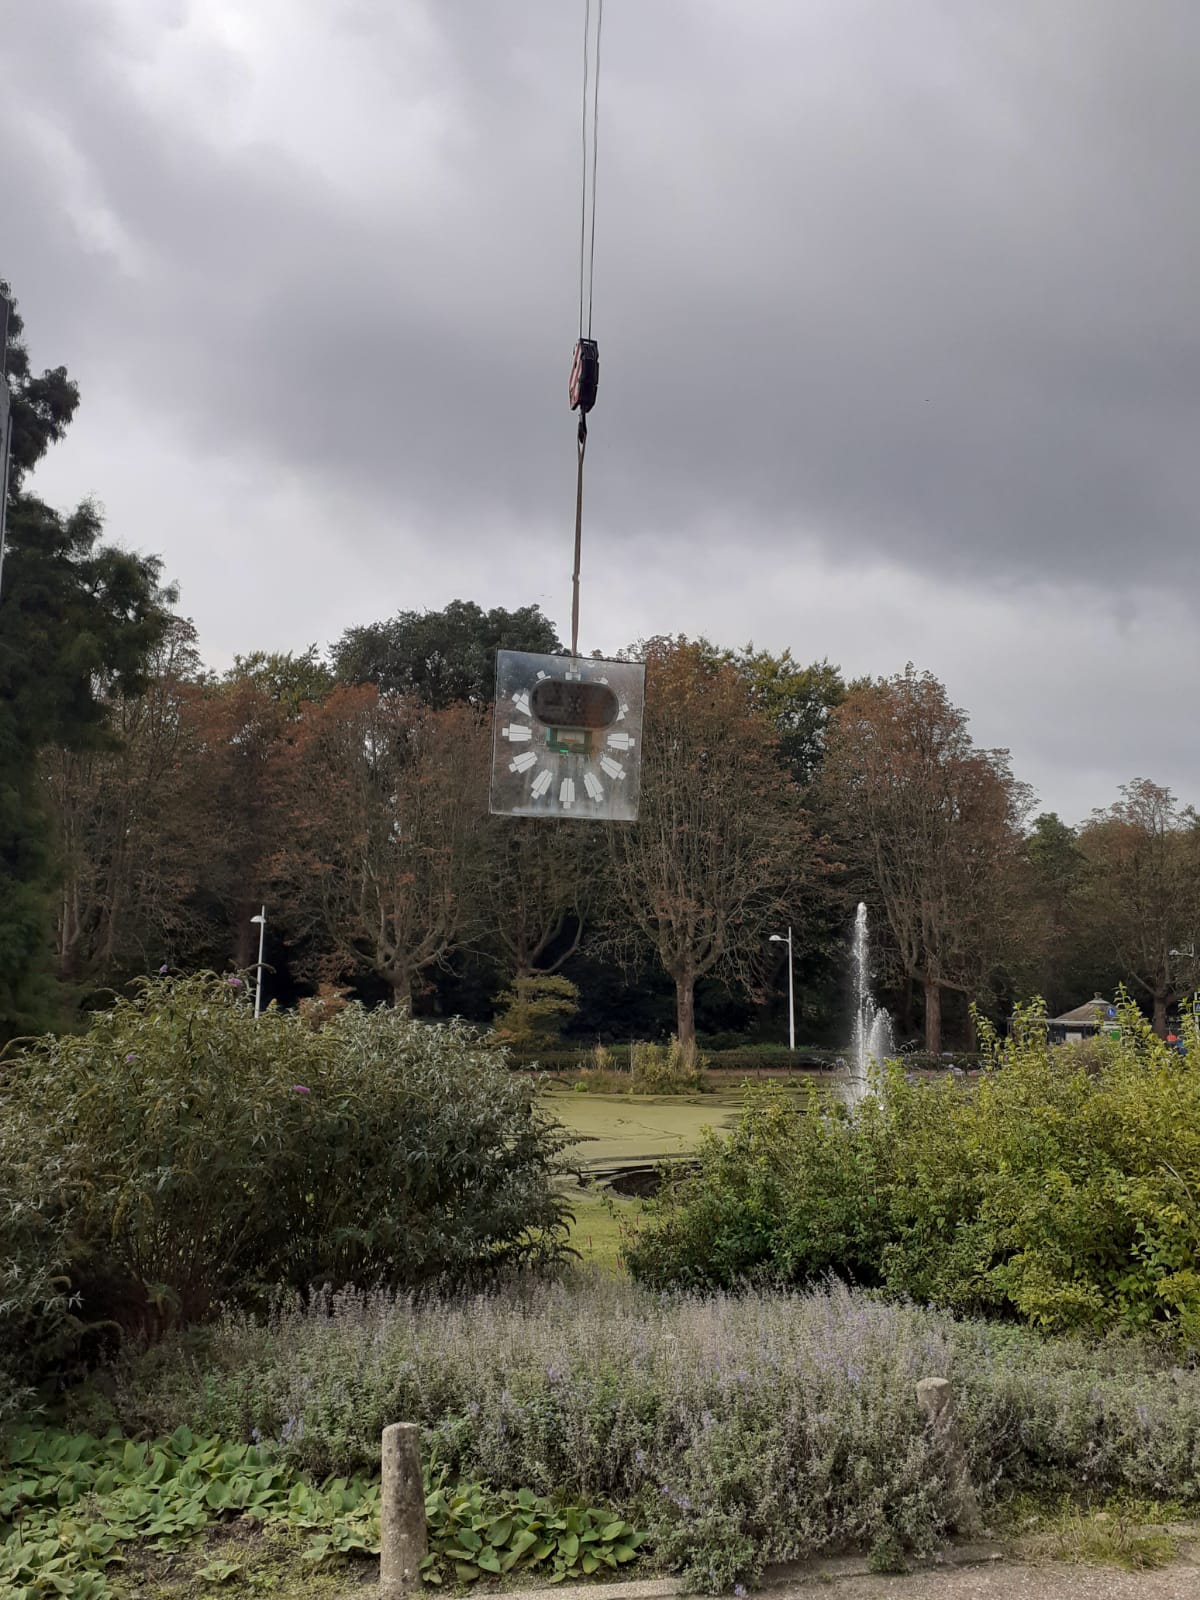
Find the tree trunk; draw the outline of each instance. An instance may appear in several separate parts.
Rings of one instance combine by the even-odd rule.
[[[676,978],[677,1035],[682,1051],[684,1064],[689,1067],[695,1063],[696,1050],[694,1008],[694,995],[695,979],[691,972]]]
[[[1155,992],[1153,999],[1153,1027],[1156,1034],[1160,1037],[1165,1037],[1167,1032],[1167,1018],[1168,996],[1165,992]]]
[[[911,1038],[914,1031],[914,985],[912,979],[906,976],[903,984],[901,1018],[901,1038],[906,1041]]]
[[[389,976],[392,993],[392,1004],[395,1009],[407,1010],[411,1016],[412,1008],[412,975],[408,970],[393,970]]]
[[[925,1047],[928,1054],[939,1055],[941,1050],[941,988],[936,980],[926,978],[924,984],[925,1012]]]

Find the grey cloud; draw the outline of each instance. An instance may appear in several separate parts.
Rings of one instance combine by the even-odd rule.
[[[772,547],[814,539],[845,561],[887,557],[964,580],[1003,582],[1056,574],[1105,586],[1117,575],[1164,587],[1195,566],[1191,523],[1200,487],[1200,218],[1190,188],[1200,129],[1200,15],[1191,0],[1026,0],[1000,7],[978,0],[840,0],[835,4],[610,4],[605,33],[596,314],[603,375],[593,434],[589,513],[614,535],[691,545],[697,524],[719,512],[765,560]],[[536,525],[562,518],[572,465],[565,373],[575,318],[579,9],[554,0],[509,7],[457,0],[402,7],[296,4],[296,27],[356,42],[383,82],[416,15],[436,42],[439,77],[427,86],[453,130],[427,171],[395,171],[372,203],[267,139],[229,154],[203,127],[153,116],[122,88],[125,63],[145,48],[141,28],[178,25],[184,7],[143,8],[136,27],[95,5],[26,6],[9,25],[21,70],[7,122],[5,190],[17,186],[64,344],[195,440],[197,450],[308,476],[461,542],[498,515]],[[49,109],[142,261],[139,276],[73,250],[54,208],[56,166],[13,168],[23,120]],[[344,94],[365,160],[386,147],[395,109],[380,90],[297,82],[296,95]],[[236,99],[245,64],[229,63],[226,92]]]

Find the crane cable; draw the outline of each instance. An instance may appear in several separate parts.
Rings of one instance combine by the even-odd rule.
[[[580,228],[579,336],[573,359],[569,395],[572,409],[578,409],[577,449],[578,461],[572,603],[571,658],[578,659],[578,639],[584,462],[587,442],[587,414],[594,405],[598,383],[598,352],[592,333],[594,278],[599,72],[604,0],[597,0],[594,65],[590,57],[591,23],[591,0],[585,0],[581,129],[582,166]],[[589,111],[591,120],[590,148],[588,133]]]
[[[583,81],[581,125],[582,172],[581,193],[579,338],[585,337],[584,305],[586,276],[586,336],[590,338],[592,329],[593,284],[595,247],[595,215],[597,172],[598,99],[601,41],[603,18],[603,0],[597,0],[597,21],[594,71],[589,73],[590,20],[591,0],[585,0],[585,20],[583,54]],[[591,109],[592,129],[590,145],[591,161],[590,185],[588,169],[589,142],[588,137],[588,116]],[[585,235],[587,230],[590,209],[590,238],[585,255]]]

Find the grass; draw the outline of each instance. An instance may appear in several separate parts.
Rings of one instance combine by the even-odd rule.
[[[569,1240],[570,1246],[578,1252],[582,1267],[606,1274],[615,1274],[623,1271],[619,1258],[623,1227],[633,1223],[640,1211],[640,1202],[635,1199],[625,1198],[590,1184],[585,1186],[573,1185],[569,1191],[570,1203],[575,1216]]]
[[[669,1097],[589,1095],[555,1087],[544,1092],[544,1103],[552,1115],[575,1137],[571,1155],[586,1169],[606,1169],[638,1163],[650,1165],[688,1155],[697,1148],[704,1127],[731,1128],[744,1098],[740,1089],[705,1095]]]
[[[1122,1497],[1108,1497],[1096,1504],[1065,1499],[1051,1505],[1024,1503],[1020,1517],[1021,1531],[1012,1542],[1012,1553],[1027,1560],[1045,1559],[1091,1565],[1113,1566],[1129,1571],[1144,1571],[1164,1567],[1180,1556],[1181,1541],[1176,1528],[1187,1513],[1178,1503]]]

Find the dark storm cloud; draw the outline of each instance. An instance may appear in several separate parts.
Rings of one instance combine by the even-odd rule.
[[[1170,583],[1195,559],[1192,525],[1200,484],[1200,220],[1192,174],[1200,136],[1200,11],[1191,0],[946,0],[635,4],[609,0],[604,43],[596,316],[603,363],[589,505],[608,526],[691,543],[700,522],[744,525],[749,549],[766,560],[773,543],[816,539],[845,561],[879,556],[953,575]],[[211,117],[185,116],[129,87],[158,37],[221,6],[47,3],[10,18],[0,184],[15,199],[23,300],[45,306],[36,355],[54,333],[66,359],[125,389],[215,457],[246,457],[344,489],[470,547],[472,525],[559,517],[573,466],[564,392],[575,319],[580,5],[431,0],[426,8],[297,0],[286,15],[313,68],[293,94],[341,107],[346,165],[331,172],[320,142],[220,136],[260,65],[213,35],[196,67],[212,85]],[[430,141],[419,153],[397,134],[412,86],[413,19],[423,24]],[[63,217],[73,191],[105,214],[86,250]],[[321,75],[323,39],[337,47],[338,74]]]

